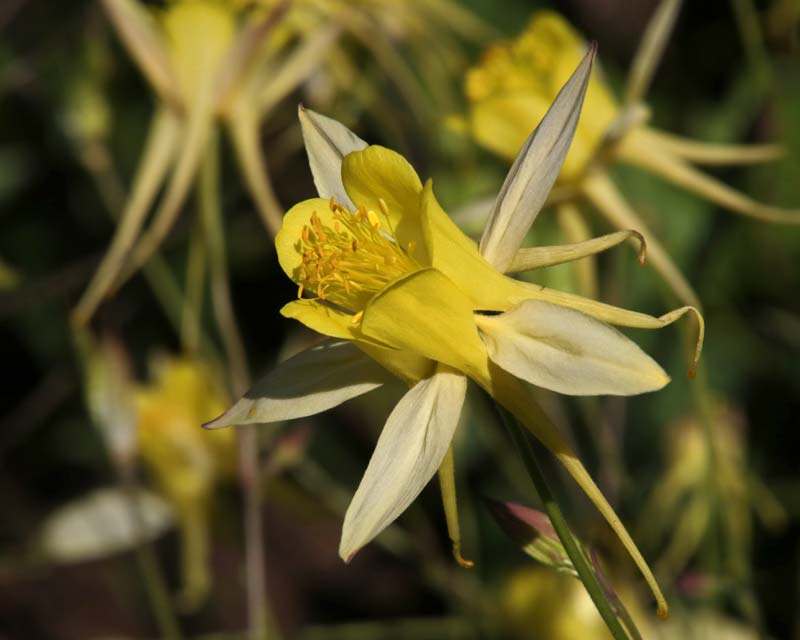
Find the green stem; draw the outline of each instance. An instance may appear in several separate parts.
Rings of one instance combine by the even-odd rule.
[[[617,640],[629,640],[630,636],[625,631],[587,559],[577,543],[548,485],[542,472],[534,450],[527,438],[526,432],[520,427],[516,419],[503,408],[496,404],[499,416],[510,434],[522,458],[529,475],[543,504],[545,510],[558,536],[580,579],[613,637]]]

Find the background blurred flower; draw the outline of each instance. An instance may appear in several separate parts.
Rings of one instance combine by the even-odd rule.
[[[745,423],[740,412],[718,400],[711,403],[711,413],[706,416],[694,416],[682,418],[665,430],[666,446],[666,469],[652,492],[640,517],[639,532],[642,540],[653,549],[665,544],[658,565],[661,573],[675,576],[684,570],[710,536],[724,545],[725,550],[721,556],[728,576],[742,576],[752,551],[753,513],[773,532],[785,524],[786,516],[783,508],[771,492],[751,469],[747,460]]]
[[[502,619],[513,636],[521,638],[539,637],[551,640],[572,640],[579,638],[589,640],[604,640],[611,637],[582,584],[572,577],[539,567],[526,567],[511,574],[501,593]]]
[[[244,179],[269,234],[278,233],[283,210],[275,195],[259,142],[259,127],[282,98],[308,80],[320,66],[333,69],[350,63],[342,50],[332,51],[337,39],[346,32],[376,54],[376,59],[406,88],[411,105],[427,103],[400,56],[394,50],[393,38],[412,41],[427,37],[435,27],[475,37],[483,30],[480,22],[450,2],[421,2],[417,11],[395,10],[394,4],[379,2],[347,3],[335,0],[296,2],[243,2],[219,0],[174,0],[162,9],[150,11],[136,0],[104,0],[104,7],[124,44],[156,94],[158,103],[133,184],[110,248],[72,316],[78,327],[88,321],[105,295],[120,286],[149,259],[173,227],[205,155],[217,152],[208,146],[218,122],[228,132]],[[89,91],[73,119],[80,128],[100,113]],[[445,70],[452,67],[456,47],[448,37],[432,48],[446,57]],[[163,186],[164,192],[145,231],[144,224]],[[382,31],[390,27],[401,32],[387,35]],[[385,18],[391,8],[392,20]]]
[[[180,601],[184,608],[193,609],[202,604],[211,586],[209,569],[210,537],[209,505],[215,485],[220,479],[234,474],[236,457],[234,430],[211,433],[199,429],[199,425],[221,412],[226,405],[226,398],[203,364],[193,359],[159,356],[152,360],[150,381],[136,389],[135,400],[137,415],[137,441],[141,457],[154,475],[160,490],[176,511],[181,532],[183,583]]]
[[[787,210],[758,203],[697,169],[692,165],[734,165],[769,161],[782,155],[778,145],[742,146],[704,143],[661,132],[647,124],[649,110],[641,101],[654,73],[681,3],[665,0],[654,14],[631,68],[623,103],[618,103],[599,72],[591,79],[587,95],[587,103],[559,180],[560,190],[552,193],[551,202],[589,202],[614,228],[639,230],[647,241],[649,261],[684,303],[699,307],[700,303],[692,287],[670,257],[660,241],[625,200],[610,178],[607,170],[618,162],[637,166],[732,211],[767,222],[800,224],[800,210]],[[480,63],[468,72],[464,81],[469,114],[456,124],[472,135],[479,144],[511,161],[530,131],[539,123],[548,105],[587,46],[582,38],[559,14],[549,11],[536,14],[527,29],[513,41],[498,43],[486,50]],[[558,219],[566,236],[573,241],[585,240],[590,233],[579,209],[562,203]],[[581,281],[590,296],[596,287],[594,275]]]

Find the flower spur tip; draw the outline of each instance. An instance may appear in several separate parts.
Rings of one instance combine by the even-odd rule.
[[[461,548],[460,543],[454,541],[452,547],[452,553],[455,560],[459,566],[465,569],[471,569],[475,567],[475,562],[471,560],[464,558],[461,552]]]

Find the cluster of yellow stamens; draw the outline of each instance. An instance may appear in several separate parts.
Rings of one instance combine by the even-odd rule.
[[[412,256],[414,246],[403,247],[386,231],[381,228],[380,217],[373,211],[361,207],[353,213],[331,199],[329,203],[330,215],[325,212],[325,221],[315,210],[301,232],[300,245],[302,260],[296,280],[299,285],[298,298],[306,291],[314,293],[320,298],[360,316],[368,301],[388,284],[419,268]],[[388,219],[388,210],[384,201],[380,200],[380,208]]]

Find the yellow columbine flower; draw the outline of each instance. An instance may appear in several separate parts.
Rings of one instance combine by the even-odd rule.
[[[140,455],[153,473],[158,485],[177,513],[182,537],[182,559],[183,587],[180,597],[181,604],[188,609],[194,609],[202,603],[211,586],[209,571],[209,506],[212,493],[217,480],[235,470],[235,432],[208,433],[197,430],[197,424],[219,414],[226,405],[226,397],[213,382],[207,369],[194,359],[162,358],[153,362],[151,382],[136,389],[137,441]]]
[[[298,299],[284,306],[282,314],[332,338],[282,364],[208,427],[269,422],[312,415],[381,385],[389,371],[411,387],[389,416],[365,474],[345,517],[339,555],[348,560],[402,513],[439,469],[447,520],[457,559],[467,565],[460,556],[451,444],[470,377],[510,411],[554,453],[604,515],[644,573],[665,615],[667,607],[650,571],[627,532],[573,451],[530,395],[527,382],[567,394],[635,394],[659,389],[670,380],[664,371],[635,344],[605,322],[647,328],[661,327],[690,310],[683,307],[659,319],[511,279],[502,272],[514,267],[520,245],[559,171],[576,125],[591,66],[592,51],[565,85],[540,127],[530,137],[504,183],[479,248],[460,231],[437,203],[430,180],[424,186],[411,165],[399,154],[379,146],[369,146],[341,124],[301,108],[300,115],[310,165],[321,197],[298,204],[287,213],[275,242],[280,264],[299,289]],[[608,246],[606,238],[584,247],[586,255]],[[543,254],[522,252],[529,269]],[[553,253],[543,248],[553,264]]]
[[[800,224],[800,212],[761,204],[696,169],[693,165],[727,165],[753,163],[775,159],[781,152],[777,145],[747,146],[707,144],[656,130],[647,124],[648,108],[641,103],[676,17],[681,3],[669,0],[661,4],[647,30],[632,67],[623,103],[617,101],[599,74],[590,80],[584,111],[559,179],[555,203],[586,199],[615,228],[640,230],[648,245],[648,259],[684,303],[698,306],[697,296],[667,252],[620,193],[609,177],[608,168],[618,162],[637,166],[732,211],[768,222]],[[582,54],[586,42],[558,13],[546,11],[537,13],[526,30],[517,39],[492,45],[477,65],[466,74],[465,91],[470,109],[460,125],[482,146],[511,161],[531,130],[537,126],[559,89]],[[569,204],[559,210],[559,221],[572,242],[589,236],[580,212]],[[583,287],[591,293],[593,285]]]

